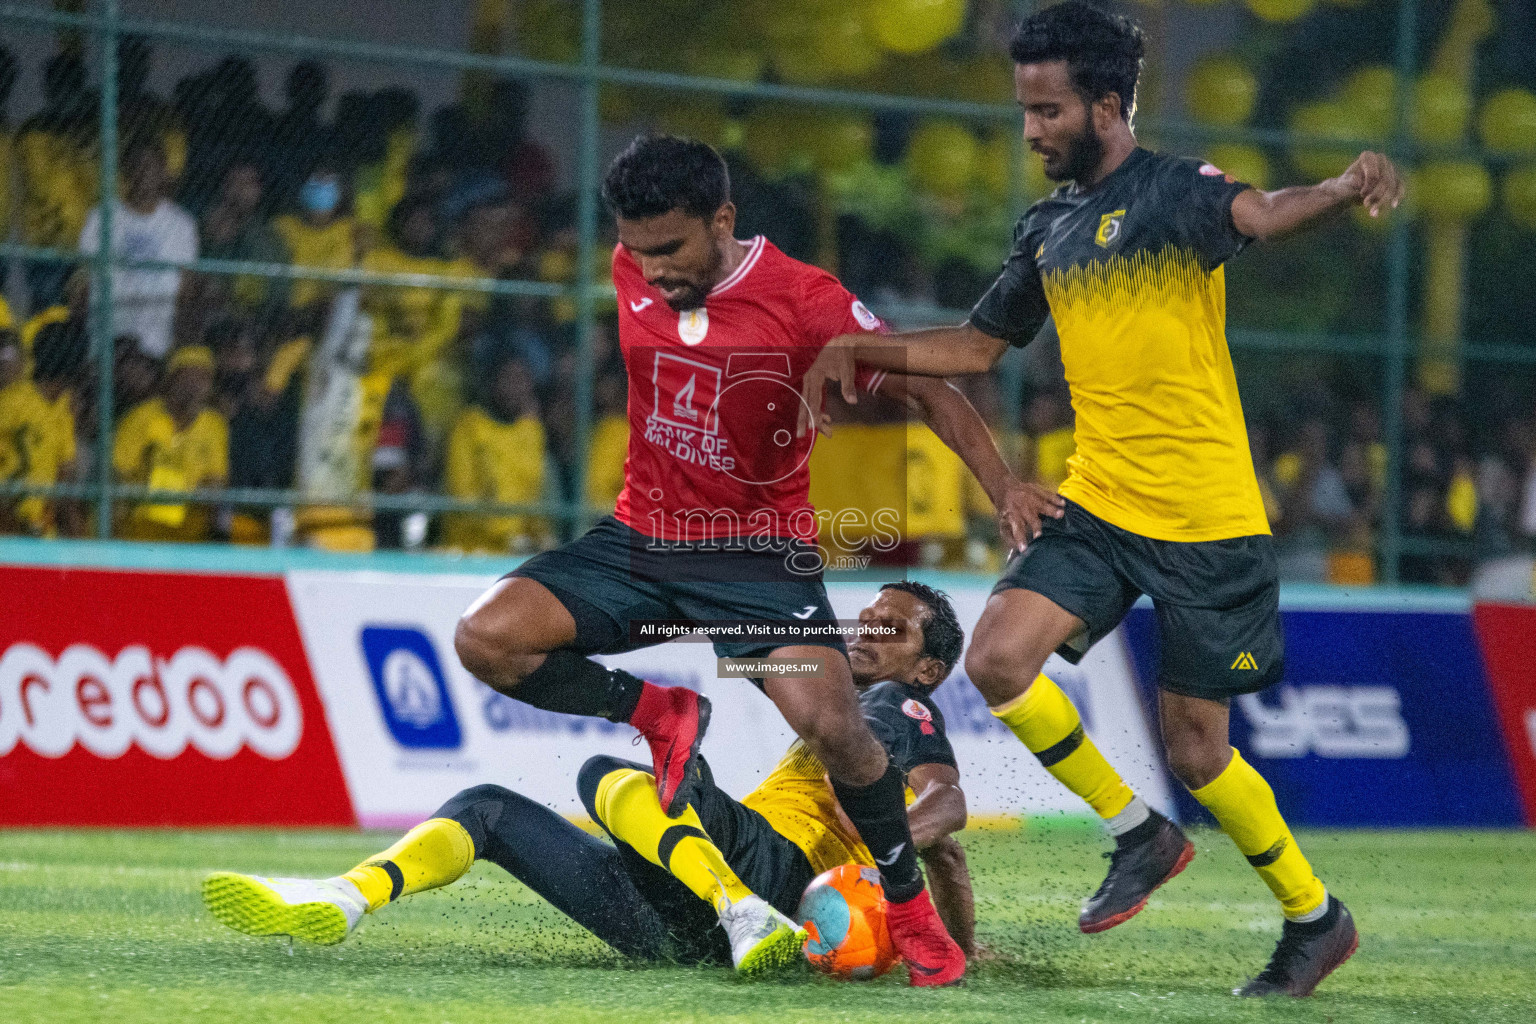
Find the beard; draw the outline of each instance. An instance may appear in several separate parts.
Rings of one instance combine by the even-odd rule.
[[[1081,181],[1089,177],[1102,161],[1105,150],[1103,142],[1094,131],[1091,121],[1087,121],[1080,133],[1068,140],[1067,148],[1059,165],[1053,169],[1048,167],[1045,171],[1047,177],[1054,181]]]
[[[710,264],[695,278],[665,278],[654,282],[654,286],[669,290],[677,290],[677,295],[664,299],[674,311],[683,312],[704,307],[709,293],[720,278],[719,272],[725,258],[718,245],[711,245],[712,256]]]
[[[697,309],[705,305],[709,289],[697,283],[678,280],[668,280],[657,284],[668,289],[680,289],[674,297],[669,297],[664,300],[674,311],[681,312]]]

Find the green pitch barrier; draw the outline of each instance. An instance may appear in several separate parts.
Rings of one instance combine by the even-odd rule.
[[[1033,822],[1021,832],[965,833],[977,892],[979,937],[986,949],[962,990],[911,992],[896,973],[875,983],[840,984],[809,976],[766,984],[741,982],[729,970],[630,966],[494,867],[481,865],[455,887],[411,897],[373,917],[344,945],[321,948],[235,935],[210,920],[198,898],[198,882],[211,869],[323,876],[340,872],[393,838],[337,831],[0,831],[0,1018],[11,1024],[91,1022],[437,1022],[864,1021],[1154,1021],[1521,1022],[1536,1020],[1536,889],[1536,834],[1453,831],[1392,832],[1302,831],[1300,838],[1321,874],[1350,904],[1362,929],[1361,951],[1308,1001],[1251,1003],[1235,1001],[1228,991],[1262,966],[1278,933],[1278,914],[1267,892],[1221,833],[1196,831],[1197,859],[1132,922],[1100,936],[1083,936],[1074,928],[1078,903],[1100,880],[1107,843],[1093,826]]]

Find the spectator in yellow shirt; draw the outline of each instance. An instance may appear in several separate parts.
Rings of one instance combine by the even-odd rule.
[[[341,176],[333,169],[322,167],[310,174],[299,190],[300,213],[280,215],[273,220],[273,229],[288,250],[292,265],[327,270],[349,269],[356,265],[355,223],[351,217],[345,215]],[[295,309],[308,309],[321,301],[328,303],[339,286],[327,282],[312,280],[294,280],[289,295],[289,306]]]
[[[514,211],[508,204],[488,201],[478,203],[468,208],[460,219],[456,237],[457,258],[450,263],[451,271],[455,276],[473,279],[495,279],[511,276],[511,270],[522,260],[522,254],[516,246],[512,234]],[[490,292],[468,291],[460,295],[465,334],[475,334],[483,325],[492,300]]]
[[[56,324],[38,335],[35,351],[35,380],[24,376],[21,348],[15,331],[0,331],[0,480],[47,486],[72,480],[76,453],[74,412],[70,390],[78,379],[86,348],[83,332]],[[36,536],[55,536],[58,530],[55,502],[43,496],[31,495],[25,497],[0,499],[0,532],[21,532]]]
[[[373,320],[373,341],[370,353],[370,372],[391,379],[406,379],[429,439],[441,440],[461,406],[462,380],[447,351],[459,334],[463,294],[430,287],[373,286],[363,289],[362,308]],[[452,264],[436,255],[438,228],[430,202],[419,197],[402,200],[391,213],[386,228],[387,244],[367,254],[362,268],[380,273],[453,276]]]
[[[967,471],[961,459],[924,423],[909,422],[905,424],[905,488],[906,508],[904,540],[918,546],[919,557],[923,564],[935,566],[945,561],[950,554],[948,547],[964,538],[965,530],[965,501],[964,481]]]
[[[624,474],[628,451],[629,425],[627,413],[627,379],[621,371],[600,375],[595,390],[596,421],[593,426],[587,454],[586,493],[587,504],[611,513],[624,483]]]
[[[492,370],[483,400],[466,408],[455,424],[448,442],[445,487],[450,497],[514,504],[539,502],[544,491],[545,436],[533,387],[533,377],[524,361],[513,356],[506,356]],[[466,551],[503,553],[530,549],[543,539],[544,525],[538,518],[521,514],[494,516],[452,512],[444,516],[444,544]]]
[[[0,240],[9,239],[13,199],[12,187],[14,154],[11,127],[6,111],[17,77],[16,60],[8,48],[0,46]]]
[[[1025,411],[1025,442],[1023,446],[1020,478],[1037,482],[1052,490],[1058,489],[1068,476],[1068,460],[1076,451],[1070,406],[1061,394],[1053,390],[1037,392],[1030,400]]]
[[[78,53],[60,52],[46,62],[43,78],[44,106],[18,128],[14,145],[21,186],[21,240],[34,246],[71,249],[77,242],[91,207],[95,204],[98,174],[96,168],[97,100],[87,87],[87,73]],[[27,279],[34,310],[56,303],[72,265],[61,261],[33,261],[28,264]]]
[[[119,424],[113,450],[113,467],[119,482],[145,485],[154,490],[175,491],[223,487],[228,477],[228,426],[225,418],[208,406],[213,390],[215,361],[212,352],[206,346],[188,346],[175,350],[168,361],[163,397],[154,397],[133,408]],[[146,501],[131,508],[121,534],[133,540],[200,541],[211,538],[211,520],[207,507]]]

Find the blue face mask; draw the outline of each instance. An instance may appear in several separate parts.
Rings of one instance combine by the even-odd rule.
[[[313,213],[329,213],[334,211],[339,204],[341,195],[340,184],[335,178],[311,178],[305,182],[300,191],[299,199],[304,210]]]

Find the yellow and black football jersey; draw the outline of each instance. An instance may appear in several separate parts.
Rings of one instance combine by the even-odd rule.
[[[774,829],[801,850],[817,874],[847,862],[875,867],[869,848],[843,828],[836,813],[836,801],[821,762],[798,738],[770,775],[741,801],[743,805],[759,813]],[[922,764],[957,765],[945,732],[943,718],[928,691],[889,680],[869,687],[860,693],[861,713],[903,777]]]
[[[1020,347],[1032,340],[1049,315],[1055,322],[1076,418],[1075,447],[1060,493],[1105,521],[1143,537],[1189,543],[1270,533],[1249,450],[1239,395],[1225,334],[1225,289],[1222,265],[1249,242],[1232,223],[1231,203],[1247,186],[1196,160],[1166,156],[1139,148],[1092,189],[1065,186],[1027,210],[1015,228],[1013,249],[998,279],[974,308],[969,322],[983,332]]]

